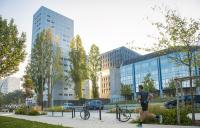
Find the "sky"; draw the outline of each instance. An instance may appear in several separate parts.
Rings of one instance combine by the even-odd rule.
[[[167,8],[176,10],[178,14],[184,17],[192,18],[196,19],[200,19],[200,0],[0,0],[0,15],[5,19],[9,20],[12,18],[14,19],[20,33],[25,31],[27,38],[26,43],[26,47],[27,57],[25,61],[19,65],[19,71],[13,75],[19,78],[23,76],[25,67],[28,61],[28,57],[30,56],[32,35],[32,23],[33,15],[42,5],[61,14],[74,20],[74,35],[80,34],[85,49],[87,54],[88,54],[91,46],[94,42],[99,48],[101,53],[108,51],[121,46],[125,46],[130,47],[129,43],[134,41],[133,45],[139,47],[150,47],[155,40],[149,36],[157,37],[158,35],[156,28],[151,25],[152,22],[157,21],[163,21],[163,17],[157,11],[153,11],[152,8],[156,6],[162,8],[167,7]],[[143,51],[136,51],[142,54],[146,53]]]

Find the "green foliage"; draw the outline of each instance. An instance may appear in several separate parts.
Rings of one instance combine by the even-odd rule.
[[[41,123],[33,121],[30,121],[22,119],[18,119],[10,117],[6,117],[0,116],[0,123],[2,128],[28,128],[26,127],[31,128],[37,128],[35,127],[40,128],[67,128],[69,127],[65,127],[57,125],[53,125],[45,123]]]
[[[12,18],[8,24],[8,22],[5,18],[4,20],[0,15],[0,78],[10,75],[18,71],[18,67],[21,61],[22,62],[24,60],[26,55],[25,50],[25,44],[26,38],[25,33],[22,33],[20,37],[19,35],[17,27],[14,23],[14,21]]]
[[[61,106],[55,106],[48,108],[47,111],[53,112],[51,111],[56,112],[62,112],[63,111],[63,107]]]
[[[155,84],[154,86],[154,81],[151,77],[151,74],[149,73],[144,77],[143,86],[144,91],[152,92],[156,91]]]
[[[58,45],[58,43],[56,43],[55,48],[55,50],[52,57],[52,76],[53,80],[52,83],[53,81],[52,85],[54,86],[54,85],[58,80],[63,83],[64,81],[64,67],[62,63],[61,57],[62,57],[61,49]]]
[[[50,100],[53,103],[52,92],[53,94],[54,87],[58,82],[62,85],[69,85],[69,81],[65,82],[64,77],[64,68],[62,60],[61,61],[62,56],[61,49],[58,44],[60,42],[56,42],[56,44],[54,46],[54,52],[52,56],[52,61],[51,76],[52,80],[51,78],[51,86],[49,86],[49,90],[50,88],[49,92],[50,90],[52,91],[48,93],[50,93],[48,96],[48,100],[49,106],[50,108]],[[53,106],[53,104],[51,105]],[[68,77],[68,74],[67,75]]]
[[[196,87],[200,87],[200,80],[199,79],[195,79],[194,84]]]
[[[168,125],[177,125],[177,116],[176,109],[166,109],[156,105],[152,106],[149,106],[149,112],[159,115],[162,115],[163,119],[163,124]],[[187,114],[191,113],[191,108],[183,107],[180,109],[180,113],[181,123],[180,125],[190,125],[192,124],[192,120],[188,117],[187,118]],[[159,124],[159,121],[156,120],[149,117],[147,117],[144,121],[144,123],[150,124],[154,123]],[[139,118],[132,122],[136,123],[139,119]]]
[[[71,40],[70,45],[71,51],[69,53],[69,60],[71,64],[70,66],[70,70],[69,72],[73,81],[75,85],[74,87],[76,98],[81,98],[82,96],[82,82],[87,78],[87,74],[86,59],[86,55],[83,45],[82,47],[82,42],[80,37],[78,34],[76,37]]]
[[[25,100],[23,92],[20,90],[16,90],[16,91],[8,93],[8,94],[3,95],[3,104],[17,104],[24,103],[24,101],[25,103],[24,98]]]
[[[121,95],[125,97],[125,99],[126,99],[131,96],[131,86],[129,85],[125,85],[121,84],[121,90],[120,88],[121,94]]]
[[[200,32],[199,30],[200,26],[200,22],[191,18],[187,19],[188,18],[183,18],[176,13],[177,12],[173,10],[169,10],[164,14],[165,20],[165,22],[159,22],[153,23],[157,28],[160,35],[158,39],[158,43],[154,45],[154,50],[158,51],[159,50],[163,50],[165,54],[166,52],[162,49],[166,49],[173,52],[173,54],[169,55],[168,54],[168,58],[178,65],[183,65],[187,67],[188,67],[190,87],[190,91],[191,95],[193,95],[192,78],[191,78],[193,74],[192,72],[192,68],[200,64],[200,60],[199,58],[200,54],[199,50],[200,50],[199,44],[200,40]],[[194,111],[194,100],[192,97],[192,118],[193,122],[195,120]]]
[[[15,114],[24,115],[32,115],[33,116],[40,115],[40,112],[37,110],[31,107],[29,107],[24,105],[20,107],[15,110]]]
[[[34,45],[31,52],[31,59],[30,68],[29,72],[32,80],[35,86],[35,91],[37,94],[38,100],[38,104],[43,106],[43,105],[42,101],[43,97],[44,84],[47,79],[48,81],[48,86],[50,86],[50,81],[49,83],[50,77],[50,72],[52,53],[52,34],[49,28],[48,30],[44,30],[40,33],[37,36],[36,40],[34,41]]]
[[[3,102],[3,93],[0,92],[0,108],[2,106]]]
[[[99,98],[97,83],[98,79],[97,72],[100,71],[101,67],[100,63],[101,65],[100,54],[99,49],[94,43],[91,47],[89,55],[89,62],[88,67],[89,73],[89,77],[92,82],[92,90],[93,98]]]
[[[172,95],[174,98],[176,91],[176,83],[172,78],[168,83],[168,86],[164,89],[170,94],[168,95]]]
[[[35,115],[40,115],[39,111],[32,109],[31,109],[28,114],[28,115],[37,116]]]
[[[15,114],[26,115],[27,115],[28,111],[28,108],[25,106],[21,106],[21,107],[15,110]]]
[[[29,98],[33,96],[33,93],[34,85],[30,75],[28,72],[28,68],[30,68],[28,64],[27,66],[27,70],[26,73],[23,77],[23,81],[24,81],[22,85],[22,87],[23,87],[25,91],[24,96],[27,98]]]

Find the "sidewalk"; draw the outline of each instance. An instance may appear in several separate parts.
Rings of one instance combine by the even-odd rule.
[[[68,126],[75,128],[136,128],[136,124],[132,124],[128,122],[120,122],[117,120],[116,119],[116,115],[114,114],[107,113],[103,112],[102,115],[102,120],[99,120],[98,116],[98,112],[95,111],[91,112],[91,116],[89,120],[82,120],[78,112],[76,113],[76,117],[73,119],[72,120],[71,113],[64,113],[64,117],[61,117],[61,113],[55,113],[55,117],[51,117],[50,112],[49,115],[37,116],[31,116],[17,115],[10,113],[0,113],[0,116],[7,116],[12,117],[29,120],[34,121],[42,122],[51,124],[55,124],[59,125]],[[145,124],[144,123],[143,128],[198,128],[200,127],[190,126],[184,126],[166,125],[159,125]],[[132,114],[133,117],[138,116]]]

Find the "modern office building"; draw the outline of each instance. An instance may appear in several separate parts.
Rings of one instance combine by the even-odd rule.
[[[159,90],[161,97],[163,93],[163,90],[169,85],[169,81],[177,77],[177,78],[181,77],[185,77],[189,76],[188,67],[184,65],[178,65],[171,59],[169,58],[174,57],[178,54],[175,52],[170,52],[170,51],[163,54],[161,55],[156,53],[152,53],[145,55],[139,57],[125,62],[121,68],[120,67],[121,83],[122,83],[126,85],[131,85],[132,89],[132,91],[136,96],[136,92],[138,92],[138,85],[142,84],[144,80],[144,78],[149,72],[151,75],[151,77],[154,81],[155,86],[157,90]],[[194,75],[199,75],[198,67],[194,67],[192,71],[193,76]],[[189,83],[190,82],[187,81],[183,82],[182,86],[186,88],[189,87]]]
[[[0,90],[1,88],[0,92],[4,94],[7,94],[16,90],[20,90],[20,79],[15,77],[8,77],[0,81]]]
[[[99,78],[99,86],[100,98],[108,98],[112,100],[116,99],[116,98],[120,97],[120,67],[123,63],[124,62],[133,58],[140,56],[141,55],[125,47],[119,47],[119,48],[109,51],[105,53],[101,54],[101,70]]]
[[[67,61],[68,55],[70,48],[70,41],[74,35],[74,25],[73,20],[62,15],[43,6],[39,8],[39,9],[33,16],[32,36],[32,47],[35,42],[35,38],[36,40],[38,34],[45,29],[51,29],[53,37],[53,43],[58,43],[61,49],[62,54],[62,58],[61,58],[63,63],[62,63],[64,67],[64,72],[66,73],[68,68],[69,62]],[[72,88],[73,87],[66,87],[66,85],[63,85],[59,82],[58,81],[55,87],[54,85],[53,98],[55,102],[61,103],[65,100],[69,100],[74,99],[74,92]],[[46,92],[44,98],[44,100],[47,100]]]

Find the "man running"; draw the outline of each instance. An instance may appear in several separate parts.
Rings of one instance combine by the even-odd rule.
[[[149,113],[148,110],[148,105],[149,101],[153,98],[153,95],[147,92],[143,91],[143,86],[141,85],[139,85],[139,90],[138,97],[137,101],[141,104],[142,110],[140,112],[140,121],[137,126],[140,127],[142,127],[142,123],[146,117],[150,117],[161,120],[161,116],[153,114],[154,113]]]

